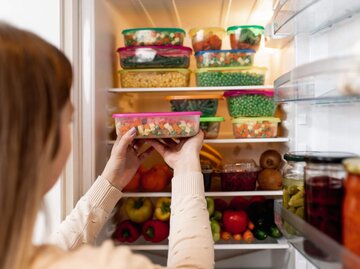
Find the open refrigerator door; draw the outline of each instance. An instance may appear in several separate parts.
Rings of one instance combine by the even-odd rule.
[[[148,1],[91,0],[77,2],[80,16],[79,25],[79,71],[82,106],[82,133],[86,135],[81,142],[80,155],[88,161],[81,167],[84,180],[81,185],[86,190],[103,168],[108,157],[115,135],[114,122],[110,115],[118,113],[161,112],[202,109],[209,117],[220,116],[201,123],[208,129],[211,123],[217,131],[214,136],[204,141],[212,146],[203,149],[202,160],[212,166],[211,175],[214,184],[206,190],[206,196],[223,200],[229,204],[234,197],[244,198],[248,202],[259,195],[269,201],[275,200],[275,220],[279,227],[284,219],[300,232],[299,238],[311,239],[313,234],[299,228],[300,218],[295,218],[281,207],[282,189],[260,189],[256,180],[249,185],[234,188],[232,184],[225,184],[227,176],[236,171],[238,163],[260,167],[260,155],[267,150],[274,150],[282,155],[290,151],[348,151],[360,155],[360,146],[355,143],[358,130],[359,100],[357,73],[359,69],[359,59],[352,55],[352,45],[360,38],[357,28],[360,22],[357,16],[358,5],[355,0],[340,4],[335,1],[230,1],[206,0],[196,1]],[[313,264],[321,268],[341,268],[341,258],[330,262],[318,261],[298,246],[298,239],[292,240],[285,232],[283,236],[278,238],[268,237],[247,242],[233,238],[229,240],[221,239],[215,243],[216,268],[304,268]],[[168,185],[159,190],[143,192],[138,190],[126,193],[112,219],[99,235],[98,244],[112,236],[117,223],[127,218],[123,206],[128,198],[150,198],[154,204],[159,197],[168,197],[172,194]],[[231,66],[224,60],[230,52],[225,50],[244,48],[235,33],[245,29],[249,32],[249,25],[257,25],[254,29],[266,26],[259,46],[249,46],[256,51],[231,52],[231,56],[242,66]],[[141,238],[133,243],[127,243],[133,250],[146,255],[158,264],[166,265],[168,245],[166,239],[158,243],[150,243]],[[143,173],[149,175],[153,168],[161,166],[163,161],[155,154],[144,164]],[[181,53],[176,55],[168,48],[154,50],[153,46],[179,46],[192,47],[195,52],[191,57],[185,55],[186,49],[180,49]],[[161,128],[147,118],[145,122],[140,120],[142,134],[146,135]],[[226,97],[226,101],[209,95],[221,96],[227,91],[258,91],[255,93]],[[209,33],[221,36],[209,49],[205,41]],[[145,46],[140,53],[133,49],[120,49],[121,60],[117,54],[118,47]],[[237,102],[245,106],[250,103],[251,113],[238,109]],[[272,92],[271,100],[276,100],[277,108],[271,110],[272,103],[268,101],[268,92]],[[146,55],[137,60],[141,69],[133,69],[136,55]],[[177,126],[170,125],[169,132],[186,127],[183,123]],[[207,29],[190,30],[204,25],[213,26],[211,30]],[[142,28],[142,35],[135,35],[133,28]],[[241,172],[260,173],[257,169],[247,170],[242,168]],[[164,57],[172,58],[171,64],[162,62]],[[159,44],[147,43],[149,37],[154,39]],[[143,63],[150,59],[157,59],[151,61],[152,67]],[[185,97],[202,94],[204,97]],[[275,168],[281,169],[284,161]],[[276,116],[269,121],[268,116]],[[200,37],[193,33],[201,32]]]

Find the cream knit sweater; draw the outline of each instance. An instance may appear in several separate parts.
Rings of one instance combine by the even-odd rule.
[[[122,193],[114,187],[106,180],[99,177],[90,189],[77,204],[75,208],[62,224],[57,232],[52,237],[50,241],[60,247],[48,246],[36,247],[30,269],[85,269],[147,269],[164,268],[152,263],[147,257],[132,253],[128,247],[115,247],[111,241],[104,242],[100,247],[92,247],[87,243],[93,243],[103,225],[107,220],[112,210],[118,201],[122,197]],[[214,256],[213,243],[204,193],[203,178],[201,173],[194,172],[175,176],[172,180],[172,196],[168,259],[167,268],[214,268]],[[65,251],[69,249],[73,251]]]

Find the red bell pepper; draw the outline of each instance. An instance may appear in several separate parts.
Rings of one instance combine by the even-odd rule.
[[[155,243],[159,242],[167,238],[169,234],[169,225],[167,222],[163,222],[158,220],[148,220],[143,224],[142,231],[143,236],[145,240]]]
[[[113,235],[113,238],[118,241],[123,242],[127,242],[131,243],[137,240],[140,236],[140,228],[134,223],[129,220],[125,220],[119,224],[118,225]]]

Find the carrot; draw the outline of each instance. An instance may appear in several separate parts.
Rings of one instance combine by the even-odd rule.
[[[233,234],[233,239],[237,241],[240,241],[242,238],[241,234]]]
[[[144,126],[144,131],[146,129],[150,129],[150,128],[149,124],[144,124],[143,128]]]
[[[221,239],[224,240],[229,240],[231,238],[231,234],[229,232],[225,231],[221,231]]]
[[[249,230],[246,230],[243,235],[243,238],[246,243],[250,243],[254,241],[254,237],[253,233]]]

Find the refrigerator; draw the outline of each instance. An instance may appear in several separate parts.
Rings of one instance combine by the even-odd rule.
[[[265,86],[256,88],[274,88],[281,123],[278,137],[273,139],[233,139],[231,120],[224,100],[220,102],[217,114],[226,117],[219,138],[206,142],[220,152],[226,160],[252,157],[257,163],[261,153],[267,149],[274,149],[282,153],[293,151],[342,151],[360,154],[360,144],[358,140],[360,108],[359,104],[360,96],[360,1],[352,0],[191,0],[83,0],[81,1],[62,1],[64,50],[73,62],[75,76],[73,98],[76,108],[74,134],[74,149],[68,173],[74,175],[64,179],[64,193],[65,210],[69,210],[77,199],[86,191],[101,172],[109,155],[113,140],[111,136],[114,126],[111,113],[170,111],[170,105],[163,97],[170,95],[198,93],[213,93],[222,94],[224,90],[245,89],[250,87],[196,87],[193,74],[189,88],[121,88],[118,71],[120,67],[116,49],[124,46],[122,30],[130,28],[151,27],[180,27],[187,32],[190,28],[202,26],[217,26],[225,28],[233,25],[256,24],[265,26],[265,33],[255,59],[255,65],[267,67]],[[216,268],[342,268],[343,259],[353,259],[360,267],[359,257],[350,253],[323,234],[282,209],[281,202],[275,201],[275,217],[280,222],[285,219],[299,231],[300,236],[250,244],[231,242],[215,243]],[[142,242],[129,245],[135,251],[146,255],[156,263],[166,265],[167,243],[151,244]],[[229,199],[233,196],[250,196],[261,195],[278,200],[282,198],[282,191],[227,192],[215,191],[205,195]],[[329,262],[313,258],[304,251],[302,245],[304,238],[317,242],[325,253],[334,258]],[[114,225],[109,221],[100,234],[97,243],[110,238]],[[155,198],[165,193],[136,193],[131,196],[146,196]],[[230,48],[229,38],[224,35],[222,49]],[[191,39],[186,35],[184,45],[191,47]],[[192,55],[190,69],[196,69],[195,60]],[[82,178],[78,182],[71,178]]]

